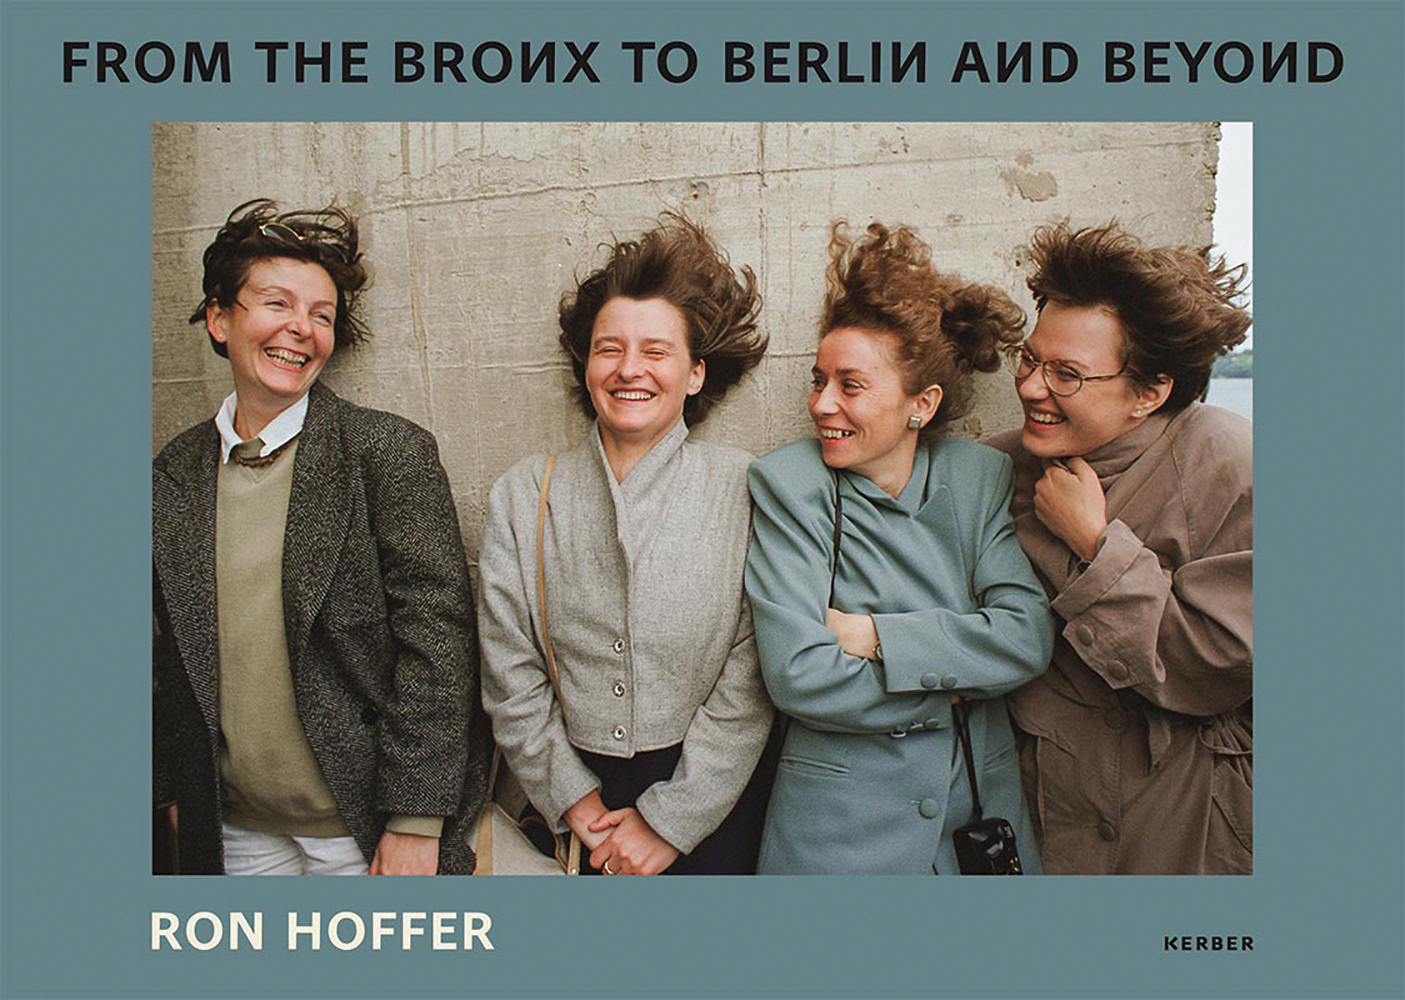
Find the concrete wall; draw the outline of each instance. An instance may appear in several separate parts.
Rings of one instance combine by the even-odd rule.
[[[157,124],[153,130],[153,448],[212,413],[230,389],[228,365],[186,319],[200,296],[200,255],[232,207],[253,197],[272,197],[288,208],[319,207],[334,199],[358,213],[375,283],[364,299],[373,341],[331,358],[323,377],[336,391],[360,403],[397,412],[435,431],[452,484],[471,561],[477,553],[487,490],[498,475],[527,453],[568,448],[589,426],[567,400],[568,370],[555,347],[555,306],[574,274],[599,264],[603,240],[638,235],[662,209],[681,207],[711,230],[736,263],[753,266],[761,282],[770,355],[697,432],[760,453],[811,432],[805,413],[830,220],[907,222],[932,245],[939,268],[1003,288],[1031,312],[1020,248],[1035,225],[1066,216],[1081,224],[1116,218],[1153,243],[1210,243],[1218,130],[1214,123],[1096,124],[670,124],[252,124]],[[977,407],[956,432],[974,437],[1016,424],[1019,410],[1007,374],[982,376]]]

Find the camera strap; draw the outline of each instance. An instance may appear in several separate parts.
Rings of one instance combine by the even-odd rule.
[[[834,607],[835,578],[837,574],[841,536],[842,500],[840,490],[840,480],[838,470],[831,469],[835,490],[834,524],[833,528],[831,578],[827,607]],[[777,711],[775,721],[765,754],[770,754],[772,745],[778,755],[788,733],[791,717],[783,712]]]
[[[973,814],[972,823],[979,823],[983,818],[983,811],[978,792],[977,780],[969,731],[969,705],[963,700],[958,700],[952,704],[952,713],[966,766],[973,804]]]
[[[842,521],[842,497],[840,489],[840,478],[837,470],[831,469],[834,482],[835,494],[834,523],[833,529],[831,579],[827,607],[834,607],[834,592],[839,558]]]

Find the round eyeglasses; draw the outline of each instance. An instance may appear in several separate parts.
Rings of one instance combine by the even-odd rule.
[[[1021,383],[1031,375],[1037,367],[1041,370],[1043,379],[1050,392],[1056,396],[1067,397],[1078,393],[1085,382],[1105,381],[1117,378],[1125,373],[1126,367],[1113,374],[1103,375],[1084,375],[1064,362],[1057,360],[1037,361],[1024,345],[1008,347],[1005,351],[1007,364],[1017,383]]]

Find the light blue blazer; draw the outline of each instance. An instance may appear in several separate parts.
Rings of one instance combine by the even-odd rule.
[[[971,734],[984,813],[1013,823],[1025,873],[1040,873],[1036,844],[1021,788],[1018,756],[1002,695],[1046,670],[1055,630],[1046,599],[1015,537],[1008,509],[1013,479],[1009,458],[976,442],[946,438],[918,447],[911,480],[896,500],[861,475],[839,472],[843,520],[833,599],[837,610],[873,616],[884,656],[881,662],[847,655],[825,625],[834,556],[835,474],[824,465],[817,441],[801,441],[775,450],[751,465],[755,534],[745,575],[764,680],[777,707],[791,717],[768,813],[760,858],[760,873],[957,874],[951,832],[972,820],[969,784],[952,721],[952,694],[972,701]]]

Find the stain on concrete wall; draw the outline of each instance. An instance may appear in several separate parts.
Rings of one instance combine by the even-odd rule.
[[[487,489],[507,467],[533,451],[565,449],[583,438],[588,426],[567,399],[569,370],[557,354],[555,308],[572,277],[600,263],[602,240],[636,235],[664,209],[681,207],[712,231],[737,264],[751,265],[760,277],[771,354],[697,432],[759,453],[810,433],[805,410],[831,220],[904,222],[918,227],[940,267],[1004,289],[1031,310],[1020,249],[1034,226],[1063,217],[1094,224],[1114,216],[1153,243],[1210,242],[1218,127],[1213,124],[557,123],[176,123],[153,128],[153,451],[186,427],[210,416],[230,387],[227,363],[209,351],[204,331],[185,322],[200,292],[200,254],[232,207],[253,197],[273,197],[288,207],[318,207],[335,199],[359,214],[374,282],[364,301],[373,341],[332,358],[322,377],[337,391],[360,403],[400,413],[435,431],[453,488],[470,559],[476,556]],[[977,406],[955,431],[971,437],[1015,425],[1019,410],[1007,375],[981,376]]]
[[[1033,166],[1035,161],[1032,154],[1025,152],[1015,156],[1014,165],[1000,171],[1000,176],[1005,182],[1008,190],[1031,202],[1041,202],[1054,198],[1058,192],[1057,182],[1053,174],[1047,171],[1034,171]]]

